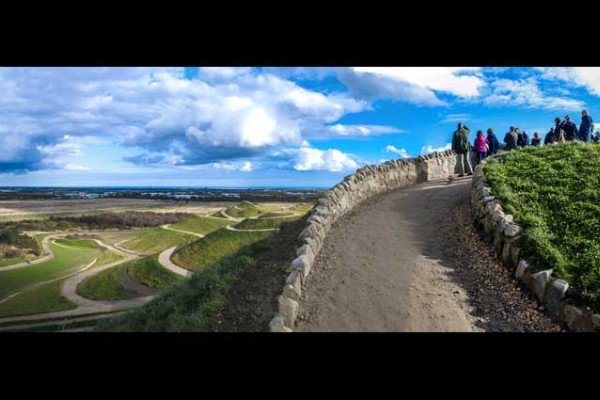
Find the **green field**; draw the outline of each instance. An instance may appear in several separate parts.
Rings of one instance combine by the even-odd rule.
[[[295,213],[289,212],[268,212],[259,216],[258,218],[269,218],[286,217],[290,217],[295,215]]]
[[[226,220],[226,218],[222,215],[220,211],[210,214],[210,216],[216,218],[220,218],[224,220]]]
[[[305,213],[311,210],[313,206],[313,204],[301,203],[299,203],[295,205],[295,206],[288,210],[288,211],[300,213]]]
[[[130,229],[132,230],[112,231],[108,231],[96,232],[92,231],[91,233],[104,243],[112,245],[119,242],[130,239],[140,234],[144,229]]]
[[[143,231],[139,231],[135,238],[121,244],[120,246],[129,250],[143,254],[151,254],[161,252],[171,247],[184,243],[190,242],[198,238],[195,236],[172,231],[158,227],[149,229]]]
[[[202,239],[192,243],[182,248],[173,254],[172,261],[176,264],[187,269],[197,271],[217,262],[226,257],[232,256],[242,248],[272,235],[276,231],[256,232],[239,232],[222,229],[214,232]]]
[[[541,269],[554,268],[554,273],[582,290],[585,297],[600,304],[600,146],[580,143],[566,143],[537,148],[531,147],[497,156],[495,160],[486,163],[484,170],[486,177],[492,188],[492,193],[503,204],[505,212],[513,214],[515,222],[523,228],[523,255],[532,261],[535,268]]]
[[[58,246],[53,243],[50,244],[55,257],[48,261],[43,263],[26,267],[19,269],[2,272],[0,270],[0,300],[15,292],[35,283],[45,281],[65,275],[76,271],[82,268],[100,256],[102,251],[94,245],[94,248],[89,247],[87,243],[82,247],[77,247],[77,244],[69,243],[70,241],[63,241],[69,244],[69,247]]]
[[[98,258],[96,262],[93,267],[97,267],[112,263],[119,261],[122,261],[126,259],[126,257],[122,255],[109,250],[105,249]]]
[[[139,297],[139,294],[125,286],[128,279],[132,280],[154,289],[163,290],[168,289],[184,278],[167,270],[158,263],[158,255],[130,261],[123,264],[106,270],[96,275],[86,279],[77,286],[77,293],[84,297],[96,300],[119,300]]]
[[[242,229],[240,230],[249,229],[273,229],[278,228],[284,223],[294,221],[301,217],[295,218],[276,218],[260,219],[262,218],[254,219],[246,219],[239,224],[235,225],[235,229]]]
[[[218,220],[213,218],[209,218],[197,216],[193,216],[175,224],[171,224],[170,227],[174,229],[193,232],[205,235],[224,227],[230,224],[230,222],[226,220]]]
[[[0,317],[7,317],[27,315],[61,311],[77,308],[76,304],[72,303],[61,295],[61,289],[66,279],[61,279],[34,287],[27,289],[4,302],[0,304]]]
[[[0,259],[0,268],[20,263],[25,261],[25,259],[23,258],[2,258],[4,259]]]

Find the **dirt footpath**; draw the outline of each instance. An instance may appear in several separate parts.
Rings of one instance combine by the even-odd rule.
[[[470,177],[431,182],[391,192],[370,200],[341,219],[332,227],[308,281],[300,303],[301,310],[296,331],[417,331],[556,330],[561,329],[536,310],[536,303],[522,293],[507,271],[500,267],[486,245],[477,235],[468,221]],[[494,312],[496,305],[503,308],[505,303],[510,305],[504,315]],[[497,289],[485,291],[486,285]],[[515,310],[511,316],[511,306]]]

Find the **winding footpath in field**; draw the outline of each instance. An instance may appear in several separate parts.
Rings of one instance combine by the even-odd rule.
[[[545,315],[537,313],[535,302],[521,292],[509,272],[499,265],[494,257],[488,257],[488,245],[480,239],[472,227],[469,211],[469,199],[470,177],[428,182],[411,187],[390,192],[369,200],[343,217],[333,225],[316,260],[300,302],[300,313],[296,331],[470,331],[493,330],[559,330]],[[496,271],[493,276],[484,276],[490,271]]]
[[[179,246],[175,246],[160,253],[158,260],[161,265],[165,268],[174,273],[184,277],[188,277],[192,275],[192,271],[185,269],[176,265],[171,261],[171,257],[173,253]]]
[[[42,246],[43,250],[46,255],[37,259],[28,262],[24,262],[0,268],[0,273],[8,271],[27,267],[45,262],[51,260],[54,256],[49,243],[50,240],[53,240],[67,236],[59,234],[60,235],[50,235],[45,237],[42,242]]]

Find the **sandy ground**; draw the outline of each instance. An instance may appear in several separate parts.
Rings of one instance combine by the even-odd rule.
[[[488,276],[481,271],[494,270],[486,263],[483,268],[471,268],[473,264],[482,264],[482,260],[501,269],[493,257],[483,258],[487,246],[473,231],[469,221],[448,219],[442,220],[439,216],[451,216],[450,210],[462,206],[464,217],[468,218],[468,195],[471,181],[470,176],[449,181],[431,182],[388,193],[367,202],[339,220],[332,228],[310,276],[300,304],[301,310],[296,331],[474,331],[497,330],[558,330],[549,319],[538,315],[535,302],[528,298],[509,301],[533,313],[514,316],[521,324],[506,326],[504,315],[484,311],[478,314],[478,304],[493,304],[502,307],[501,299],[493,297],[497,291],[491,290],[483,301],[479,293],[482,277],[492,288],[510,284],[511,276],[506,271]],[[514,283],[507,295],[509,299],[524,295]],[[460,242],[467,235],[472,242]],[[497,320],[497,324],[485,324],[491,319]],[[476,248],[464,250],[465,245]]]
[[[0,217],[9,217],[25,215],[60,213],[118,210],[150,211],[159,212],[178,212],[202,214],[209,214],[238,203],[240,201],[224,202],[200,202],[192,204],[161,200],[139,199],[116,199],[107,198],[103,199],[94,199],[84,200],[80,199],[66,200],[36,200],[14,201],[0,201]],[[293,207],[296,203],[279,203],[259,203],[274,207],[278,211]]]

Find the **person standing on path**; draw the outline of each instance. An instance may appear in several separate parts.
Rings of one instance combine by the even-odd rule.
[[[565,132],[563,128],[562,127],[563,123],[562,123],[560,118],[556,116],[555,121],[554,135],[553,142],[556,143],[561,143],[565,141]]]
[[[492,128],[487,129],[487,137],[489,148],[488,155],[493,155],[497,153],[499,148],[499,142]]]
[[[518,139],[518,135],[514,127],[511,126],[509,132],[507,132],[504,138],[504,142],[506,145],[506,150],[513,150],[517,148]]]
[[[564,120],[561,126],[563,129],[565,133],[565,140],[568,141],[572,141],[576,139],[577,139],[577,129],[576,125],[572,122],[569,115],[566,115]]]
[[[581,123],[579,127],[578,136],[579,140],[586,142],[590,141],[590,133],[594,130],[594,126],[592,118],[588,114],[588,110],[582,110]]]
[[[452,149],[457,155],[457,168],[458,172],[461,177],[467,174],[472,175],[473,173],[471,165],[469,158],[470,150],[470,144],[468,138],[470,133],[470,129],[461,123],[458,123],[458,129],[454,132],[452,142]]]
[[[486,159],[488,148],[489,148],[487,139],[484,135],[482,130],[478,130],[476,140],[475,138],[474,145],[475,149],[477,153],[477,156],[476,161],[478,165],[485,157]]]

